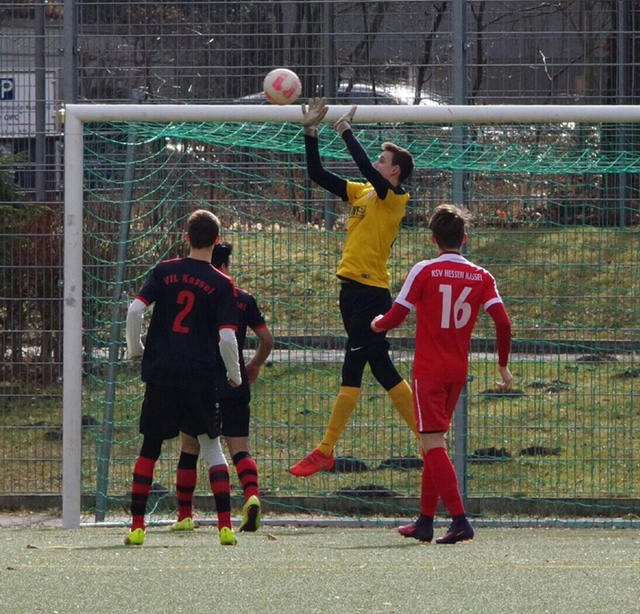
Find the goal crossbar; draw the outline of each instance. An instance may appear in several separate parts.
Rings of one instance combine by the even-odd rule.
[[[457,105],[422,106],[418,105],[361,105],[357,111],[357,122],[362,123],[468,123],[472,124],[593,122],[630,123],[640,122],[640,107],[633,105],[482,105],[475,106]],[[72,104],[65,107],[66,121],[72,116],[81,122],[125,121],[176,122],[253,122],[298,123],[303,118],[299,105],[280,106],[274,105],[140,105],[133,104],[111,105],[106,104],[88,105]],[[347,105],[330,105],[324,123],[334,123],[351,107]]]

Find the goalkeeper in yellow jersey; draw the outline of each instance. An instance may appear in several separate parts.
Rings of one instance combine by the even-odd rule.
[[[384,333],[374,333],[370,326],[372,318],[391,309],[390,276],[386,265],[410,197],[400,184],[411,175],[414,160],[408,151],[391,143],[384,143],[379,158],[372,163],[350,128],[357,106],[353,107],[335,123],[334,128],[343,139],[350,153],[366,181],[358,182],[346,180],[323,168],[320,158],[317,131],[328,110],[325,99],[317,98],[302,106],[307,168],[310,179],[351,205],[346,238],[337,271],[340,286],[339,305],[347,337],[339,394],[335,401],[323,440],[309,455],[291,467],[288,472],[298,477],[307,477],[319,471],[330,471],[335,465],[334,448],[359,400],[364,369],[368,362],[374,378],[384,387],[397,411],[416,434],[412,390],[394,366],[389,355],[389,346]]]

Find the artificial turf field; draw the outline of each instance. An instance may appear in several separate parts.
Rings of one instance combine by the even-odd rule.
[[[214,526],[204,526],[189,534],[171,533],[166,526],[149,527],[145,545],[131,548],[121,544],[128,529],[95,527],[67,530],[50,523],[8,522],[0,515],[0,610],[3,614],[26,613],[184,613],[249,614],[325,613],[329,614],[380,613],[408,614],[439,613],[640,613],[640,534],[637,529],[512,529],[478,528],[474,542],[452,546],[426,545],[399,536],[394,528],[339,528],[264,526],[254,534],[239,534],[237,547],[221,547]],[[438,528],[435,537],[444,533],[444,527]]]

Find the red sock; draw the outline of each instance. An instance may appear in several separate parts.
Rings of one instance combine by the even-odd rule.
[[[430,449],[425,456],[425,460],[438,493],[449,513],[451,517],[453,517],[465,514],[464,506],[459,492],[456,474],[453,466],[445,448],[438,447]]]
[[[426,459],[426,455],[423,454],[423,458],[424,464],[422,472],[421,493],[421,503],[420,510],[422,515],[433,518],[435,516],[439,497],[436,485],[431,475],[431,472]]]
[[[197,462],[198,456],[184,452],[181,452],[177,469],[176,478],[176,490],[178,506],[178,522],[193,516],[193,496],[197,482]]]
[[[145,518],[146,508],[153,479],[153,474],[156,461],[152,459],[141,456],[139,456],[134,467],[133,478],[131,492],[131,507],[132,519],[131,530],[133,531],[139,528],[145,529]]]
[[[213,494],[218,518],[218,529],[226,527],[231,529],[231,504],[230,487],[229,470],[227,465],[215,465],[209,468],[209,477],[211,490]]]
[[[233,456],[233,462],[236,468],[238,478],[243,489],[245,502],[252,496],[259,497],[258,467],[257,464],[249,452],[240,452]]]

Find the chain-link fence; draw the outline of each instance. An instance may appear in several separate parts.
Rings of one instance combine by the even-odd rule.
[[[571,104],[637,104],[639,2],[569,1],[552,3],[531,1],[267,2],[205,1],[163,2],[52,0],[48,2],[0,2],[0,252],[2,258],[0,335],[3,359],[0,395],[0,493],[11,506],[28,495],[59,494],[62,475],[60,462],[62,303],[62,123],[59,111],[65,102],[157,104],[254,103],[265,74],[275,66],[294,68],[303,82],[303,98],[322,95],[337,104]],[[610,160],[629,155],[632,163],[608,174],[601,166],[594,171],[538,174],[538,168],[514,174],[479,169],[471,178],[463,167],[430,168],[415,180],[410,225],[419,228],[434,203],[449,199],[483,212],[483,227],[504,232],[534,221],[551,222],[560,229],[552,242],[560,252],[571,249],[565,234],[585,225],[615,234],[614,245],[623,237],[625,259],[616,267],[615,252],[599,251],[608,261],[591,262],[589,241],[580,241],[581,276],[590,270],[602,280],[617,280],[600,291],[621,307],[620,318],[602,318],[612,307],[598,302],[594,320],[605,324],[579,327],[560,288],[547,308],[553,310],[554,331],[543,325],[537,341],[569,341],[577,355],[595,347],[608,356],[634,356],[638,327],[625,316],[638,310],[637,263],[638,186],[633,157],[638,150],[636,131],[620,126],[594,131],[567,125],[568,141],[588,146],[595,140]],[[583,383],[599,392],[598,400],[577,401],[590,407],[622,407],[623,424],[611,431],[629,437],[636,408],[633,385],[637,369],[625,359],[623,370]],[[88,196],[101,181],[116,181],[127,151],[97,138],[90,145],[85,178]],[[291,220],[301,229],[329,227],[328,211],[323,205],[310,208],[293,203]],[[228,178],[239,192],[255,189],[254,160],[242,146],[234,153],[245,171]],[[637,455],[631,438],[622,444],[631,450],[619,496],[638,498]],[[544,471],[561,471],[551,454],[522,489],[528,493],[544,480]],[[487,132],[459,136],[468,143],[492,142],[501,148],[510,137]],[[563,359],[556,358],[546,375],[529,379],[566,384]],[[516,334],[534,338],[542,317],[516,321]],[[91,384],[94,377],[95,339],[88,334],[86,377]],[[536,271],[561,263],[565,272],[578,266],[574,257],[546,260]],[[85,327],[92,332],[103,313],[89,301]],[[491,479],[482,478],[482,496],[506,496]],[[560,402],[549,422],[584,431],[585,426],[566,426]],[[495,438],[478,437],[477,449],[503,448]],[[240,200],[239,215],[254,216],[257,203]],[[545,136],[533,129],[524,147],[545,143]],[[511,301],[532,299],[516,282]],[[534,430],[548,428],[542,413],[534,418]],[[310,327],[305,334],[321,338],[327,333]],[[291,191],[283,184],[279,197],[285,201]],[[572,479],[565,466],[562,480]],[[522,265],[515,253],[510,263]],[[559,446],[536,444],[553,451]],[[108,259],[94,266],[110,267]],[[508,241],[519,243],[515,232]],[[87,414],[87,428],[95,418]]]

